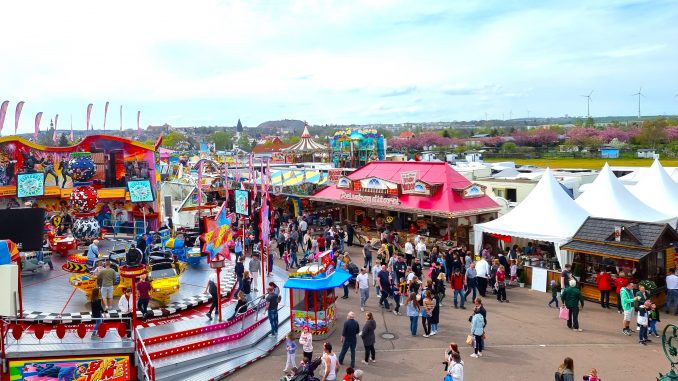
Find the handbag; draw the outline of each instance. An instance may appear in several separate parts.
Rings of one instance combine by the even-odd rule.
[[[559,318],[564,320],[568,320],[569,318],[569,310],[566,306],[562,306],[559,311]]]
[[[473,339],[474,339],[473,335],[469,335],[471,334],[467,335],[466,342],[468,345],[472,345],[473,343]]]
[[[454,381],[453,377],[449,374],[450,373],[446,374],[443,380],[444,381]]]

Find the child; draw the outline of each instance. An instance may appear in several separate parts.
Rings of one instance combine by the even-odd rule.
[[[548,304],[549,307],[552,307],[552,303],[554,303],[554,301],[557,309],[559,307],[558,300],[558,294],[560,287],[557,281],[555,280],[551,280],[550,285],[551,290],[551,294],[552,296],[550,301]]]
[[[585,375],[583,378],[584,380],[589,381],[601,381],[601,379],[598,375],[597,370],[594,368],[593,367],[590,371],[589,375]]]
[[[648,300],[643,304],[638,307],[637,323],[639,326],[639,343],[643,345],[647,345],[648,339],[648,321],[649,323],[648,315],[648,311],[651,306],[651,301]]]
[[[515,283],[517,280],[517,271],[518,269],[516,260],[511,260],[510,271],[510,284],[515,284]]]
[[[286,344],[285,342],[287,353],[287,358],[284,371],[286,372],[290,369],[294,368],[297,365],[295,360],[297,345],[293,337],[293,333],[287,334]]]
[[[395,307],[394,312],[393,310],[394,315],[399,315],[400,302],[401,294],[399,284],[397,285],[394,283],[392,283],[392,292],[395,305]]]
[[[352,368],[350,367],[346,369],[346,374],[343,378],[342,380],[345,381],[354,381],[356,380],[354,376],[355,370]]]
[[[288,271],[290,267],[290,257],[288,252],[286,251],[284,251],[283,258],[285,265],[286,271]]]
[[[649,311],[649,332],[655,336],[656,337],[661,337],[658,335],[657,328],[657,322],[660,322],[659,314],[659,310],[657,308],[655,303],[651,304],[651,308]]]

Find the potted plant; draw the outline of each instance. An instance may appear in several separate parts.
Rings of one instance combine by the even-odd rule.
[[[519,287],[524,288],[525,284],[527,280],[526,274],[525,271],[521,271],[521,272],[519,275]]]

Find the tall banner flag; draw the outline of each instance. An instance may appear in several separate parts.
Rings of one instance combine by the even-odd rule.
[[[137,118],[137,136],[139,136],[141,135],[140,120],[140,111],[138,111]]]
[[[58,113],[55,117],[54,122],[54,126],[53,135],[52,139],[54,143],[57,143],[57,127],[59,114],[58,116]]]
[[[37,141],[39,133],[39,128],[43,112],[38,112],[36,115],[35,120],[34,140],[35,139]]]
[[[253,158],[254,154],[250,153],[249,160],[249,174],[250,180],[253,186],[253,203],[256,202],[257,192],[256,176],[253,164]]]
[[[203,161],[201,160],[198,165],[197,186],[197,201],[199,209],[201,207],[202,199],[202,179],[203,165]]]
[[[120,109],[120,116],[119,114],[120,118],[120,131],[124,130],[123,129],[123,124],[122,117],[123,111],[123,107],[121,104]]]
[[[0,106],[0,134],[4,125],[5,118],[7,109],[10,101],[6,100]]]
[[[71,113],[70,120],[70,138],[71,142],[74,142],[74,137],[73,126],[72,119],[72,115]]]
[[[15,114],[15,134],[17,134],[18,126],[21,113],[24,103],[24,101],[20,101],[17,105],[16,107]]]
[[[90,126],[91,111],[92,111],[93,104],[90,103],[87,107],[86,122],[86,131],[88,131]]]
[[[106,124],[107,114],[109,106],[109,102],[107,101],[106,101],[104,109],[104,114],[103,129],[105,132],[106,128]]]
[[[229,180],[228,163],[224,163],[224,179],[225,199],[225,203],[228,203],[229,197]]]

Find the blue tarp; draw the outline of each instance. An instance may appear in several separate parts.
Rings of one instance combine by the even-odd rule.
[[[310,290],[317,290],[332,289],[341,286],[352,277],[350,273],[342,270],[337,270],[328,277],[320,279],[298,278],[291,278],[286,281],[283,288]]]

